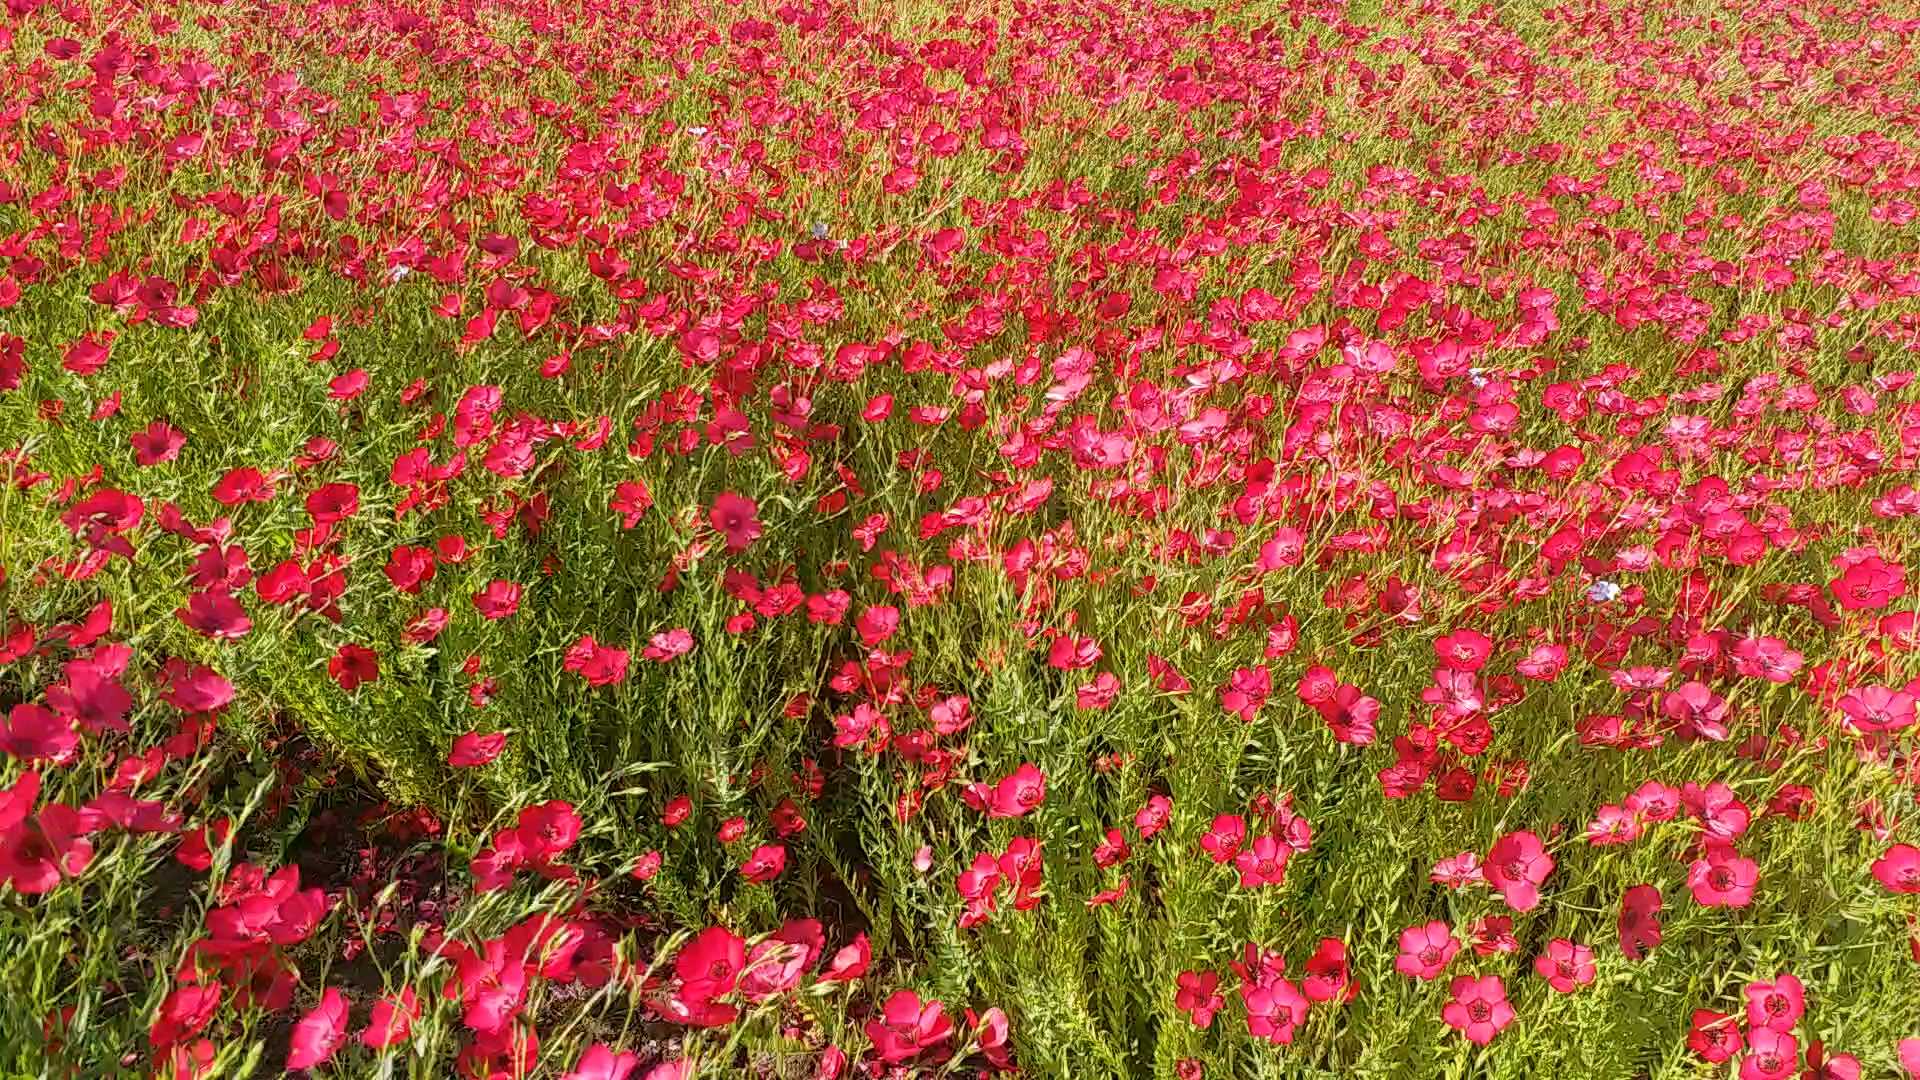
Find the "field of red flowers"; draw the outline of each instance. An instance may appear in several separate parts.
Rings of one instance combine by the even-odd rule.
[[[962,0],[8,0],[0,31],[0,1076],[503,1078],[1278,1077],[1845,1080],[1920,1072],[1920,11],[1892,0],[1446,3],[1439,0]]]

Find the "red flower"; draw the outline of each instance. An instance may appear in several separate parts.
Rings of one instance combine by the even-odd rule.
[[[1481,977],[1460,976],[1453,979],[1450,985],[1453,1000],[1443,1007],[1442,1016],[1446,1023],[1458,1030],[1468,1039],[1478,1045],[1488,1045],[1515,1017],[1515,1012],[1508,1002],[1503,984],[1498,976],[1489,975]]]
[[[1745,1045],[1739,1027],[1730,1015],[1711,1010],[1699,1009],[1692,1013],[1688,1045],[1706,1061],[1717,1063],[1729,1060]]]
[[[1661,894],[1654,885],[1642,884],[1628,888],[1623,894],[1620,913],[1618,919],[1618,929],[1622,951],[1630,960],[1639,961],[1644,959],[1647,952],[1659,944],[1662,937],[1662,929],[1658,916],[1662,906]]]
[[[328,663],[328,673],[344,691],[352,692],[362,684],[377,681],[379,674],[378,656],[373,650],[357,644],[349,643],[341,645]]]
[[[1905,568],[1900,563],[1888,563],[1876,555],[1870,555],[1847,566],[1828,586],[1843,610],[1873,610],[1884,608],[1905,592]]]
[[[469,732],[456,737],[446,763],[451,767],[474,767],[483,766],[493,761],[503,752],[507,737],[504,732],[481,734],[477,732]]]
[[[569,648],[563,660],[563,669],[580,675],[592,686],[618,685],[627,677],[630,655],[628,651],[601,644],[590,635],[584,635]]]
[[[359,505],[359,489],[355,484],[342,482],[324,484],[309,494],[305,501],[306,509],[317,526],[324,526],[350,518],[357,512]]]
[[[345,1040],[349,1004],[338,989],[330,987],[324,990],[320,1003],[302,1017],[293,1029],[290,1049],[286,1064],[288,1070],[306,1069],[328,1061]]]
[[[236,640],[249,633],[253,625],[241,606],[224,586],[191,594],[185,606],[176,610],[176,616],[181,623],[215,640]]]
[[[134,450],[136,463],[144,468],[171,462],[178,457],[186,441],[186,434],[162,420],[155,420],[145,429],[130,435],[130,442]]]
[[[1075,670],[1090,667],[1099,661],[1103,653],[1098,643],[1092,637],[1078,637],[1071,635],[1062,635],[1055,638],[1049,648],[1048,662],[1052,667],[1062,670]]]
[[[655,877],[663,864],[663,855],[657,850],[651,850],[641,854],[629,872],[630,876],[639,881],[648,881]]]
[[[570,803],[558,799],[526,807],[520,811],[516,821],[516,830],[520,835],[527,854],[536,861],[550,860],[570,849],[580,835],[582,821]]]
[[[384,573],[396,589],[409,594],[418,594],[424,585],[432,580],[436,572],[435,554],[431,548],[401,545],[393,549],[384,568]]]
[[[511,616],[518,610],[522,593],[522,586],[509,581],[496,579],[488,584],[483,590],[473,595],[472,602],[477,611],[487,620],[499,620]]]
[[[14,706],[0,723],[0,751],[28,762],[45,761],[54,764],[64,764],[72,759],[79,745],[80,737],[72,719],[35,704],[23,703]]]
[[[406,1041],[410,1034],[412,1025],[418,1014],[418,1005],[414,989],[405,986],[399,994],[383,995],[373,1006],[367,1027],[360,1033],[359,1040],[365,1046],[378,1050]]]
[[[1188,1014],[1191,1023],[1197,1028],[1208,1029],[1215,1015],[1224,1005],[1224,997],[1216,992],[1220,976],[1214,971],[1199,972],[1181,971],[1177,978],[1176,1007]]]
[[[787,849],[782,845],[772,844],[757,847],[742,865],[740,871],[742,877],[751,882],[766,883],[778,878],[785,868],[787,861]]]
[[[871,945],[866,934],[862,931],[846,946],[837,951],[819,977],[818,982],[845,981],[865,976],[869,969],[871,957]]]
[[[1338,938],[1327,937],[1322,939],[1315,952],[1305,963],[1305,976],[1302,981],[1302,990],[1312,1002],[1350,1001],[1358,994],[1359,984],[1353,980],[1349,969],[1346,943]]]
[[[30,770],[21,774],[9,788],[0,789],[0,833],[11,830],[31,815],[41,790],[41,778],[39,772]]]
[[[611,509],[620,516],[622,528],[632,530],[653,504],[653,497],[645,482],[638,480],[621,482],[616,485],[614,497],[610,500]]]
[[[972,784],[962,792],[969,804],[995,818],[1016,818],[1025,816],[1044,802],[1046,794],[1045,775],[1031,763],[1024,763],[1013,772],[988,789],[982,784]]]
[[[33,819],[22,821],[0,833],[0,881],[10,882],[17,892],[30,895],[50,892],[62,879],[80,876],[91,862],[94,852],[93,845],[83,837],[84,824],[79,813],[63,803],[48,803]]]
[[[166,1048],[182,1042],[201,1032],[211,1019],[222,998],[222,987],[217,983],[201,985],[185,985],[177,987],[163,1000],[149,1031],[150,1043],[157,1048]]]
[[[944,1013],[942,1003],[936,999],[923,1003],[919,995],[910,990],[902,989],[894,992],[884,1004],[881,1018],[866,1022],[865,1030],[881,1062],[891,1064],[913,1060],[924,1056],[936,1061],[944,1061],[952,1052],[948,1044],[953,1028],[952,1022]]]
[[[762,523],[756,519],[757,503],[728,490],[716,497],[709,513],[709,521],[714,529],[724,535],[729,552],[742,552],[763,534]]]
[[[871,649],[892,636],[899,626],[901,613],[898,608],[890,606],[875,606],[863,610],[854,623],[864,645]]]

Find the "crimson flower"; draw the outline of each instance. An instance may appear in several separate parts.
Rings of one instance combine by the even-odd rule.
[[[755,502],[728,490],[717,496],[707,517],[713,528],[724,536],[729,551],[737,553],[744,550],[763,534],[763,526],[756,516],[758,507]]]

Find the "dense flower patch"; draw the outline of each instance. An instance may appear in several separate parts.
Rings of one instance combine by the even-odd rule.
[[[1896,4],[1449,5],[992,3],[82,2],[8,0],[0,56],[0,1070],[35,1075],[524,1077],[1157,1076],[1848,1077],[1920,1074],[1920,581],[1920,100],[1913,77],[1920,20]]]

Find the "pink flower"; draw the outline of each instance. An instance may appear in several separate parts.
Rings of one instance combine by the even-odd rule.
[[[1851,564],[1837,577],[1829,583],[1829,587],[1841,607],[1846,610],[1872,610],[1885,607],[1905,592],[1905,569],[1900,563],[1887,563],[1876,555],[1867,557]]]
[[[1596,970],[1592,949],[1588,946],[1577,944],[1565,938],[1554,938],[1548,945],[1545,951],[1535,959],[1534,970],[1559,993],[1569,993],[1594,981]]]
[[[1305,1019],[1311,1003],[1290,981],[1283,978],[1263,976],[1258,982],[1242,984],[1240,991],[1247,1016],[1249,1033],[1278,1046],[1292,1043],[1297,1026]]]
[[[1493,653],[1493,641],[1484,634],[1472,629],[1460,629],[1435,640],[1433,646],[1440,663],[1457,672],[1471,673],[1479,671]]]
[[[1899,894],[1920,894],[1920,849],[1911,844],[1897,844],[1892,846],[1872,864],[1872,875],[1889,891]]]
[[[1689,868],[1688,885],[1696,901],[1706,907],[1745,907],[1750,903],[1758,878],[1758,866],[1753,860],[1741,857],[1729,847],[1717,846],[1709,849],[1706,856],[1693,862]]]
[[[1804,989],[1800,980],[1792,974],[1782,972],[1771,982],[1756,982],[1748,984],[1745,990],[1747,1005],[1747,1020],[1750,1029],[1769,1028],[1782,1032],[1792,1031],[1804,1013]]]
[[[1706,1061],[1716,1063],[1727,1061],[1743,1047],[1744,1043],[1739,1026],[1730,1015],[1711,1010],[1699,1009],[1692,1013],[1688,1045]]]
[[[73,720],[54,711],[32,703],[23,703],[12,706],[4,720],[0,720],[0,751],[28,762],[43,761],[55,764],[65,764],[73,758],[79,745],[80,737]]]
[[[1534,910],[1540,903],[1539,887],[1553,871],[1555,862],[1537,836],[1529,830],[1506,834],[1498,839],[1489,852],[1484,872],[1489,884],[1516,911],[1524,912]]]
[[[1244,820],[1238,815],[1230,814],[1220,814],[1215,817],[1208,830],[1200,839],[1200,846],[1215,863],[1223,863],[1233,860],[1245,839],[1246,827]]]
[[[1250,888],[1278,884],[1284,881],[1287,864],[1294,850],[1270,834],[1262,834],[1237,855],[1234,861],[1239,874],[1239,887]]]
[[[1402,974],[1418,980],[1430,980],[1439,976],[1458,952],[1460,944],[1445,921],[1434,920],[1423,925],[1410,927],[1402,931],[1399,938],[1399,954],[1395,962],[1395,969]]]
[[[1869,734],[1900,730],[1912,725],[1915,720],[1915,698],[1913,694],[1878,685],[1853,688],[1840,698],[1838,706],[1845,717],[1846,726],[1860,733]]]
[[[695,642],[690,630],[684,628],[676,628],[654,634],[642,652],[643,659],[664,663],[685,655],[693,650]]]
[[[1232,673],[1229,683],[1221,692],[1221,704],[1224,711],[1250,723],[1259,709],[1265,704],[1271,692],[1271,674],[1264,665],[1248,668],[1239,668]]]
[[[1026,815],[1044,802],[1046,793],[1045,775],[1033,763],[1023,763],[1012,773],[998,781],[991,790],[980,784],[971,785],[963,792],[968,802],[995,818],[1018,818]]]
[[[1762,1027],[1749,1030],[1747,1051],[1739,1072],[1740,1080],[1787,1080],[1797,1071],[1799,1060],[1797,1040],[1791,1034],[1770,1028]]]
[[[820,922],[810,919],[793,919],[786,922],[772,935],[750,947],[740,983],[741,992],[747,1000],[758,1003],[794,989],[799,985],[804,973],[818,958],[824,947],[824,939]]]
[[[595,1043],[584,1052],[572,1070],[559,1076],[559,1080],[625,1080],[638,1064],[638,1056],[629,1051],[615,1052],[603,1043]]]
[[[1443,1007],[1442,1016],[1446,1023],[1458,1030],[1468,1039],[1478,1045],[1488,1045],[1515,1017],[1515,1012],[1508,1002],[1503,983],[1498,976],[1489,975],[1481,977],[1460,976],[1453,979],[1450,986],[1453,999]]]

